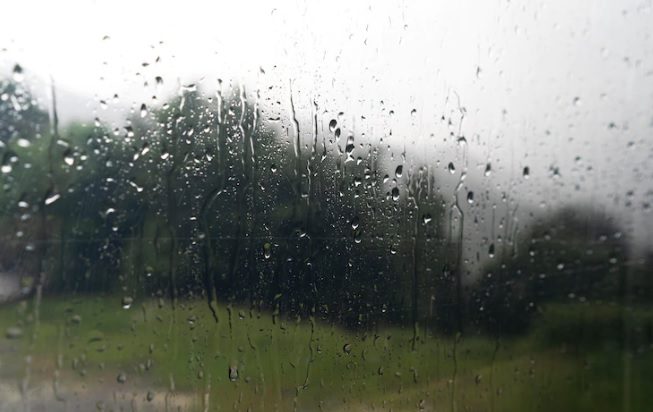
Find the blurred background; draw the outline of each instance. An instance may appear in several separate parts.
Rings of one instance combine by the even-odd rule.
[[[653,53],[651,1],[516,3],[478,2],[217,2],[27,1],[5,5],[0,34],[0,333],[0,411],[236,410],[571,410],[640,411],[653,402],[653,296],[653,221],[650,217],[653,198]]]

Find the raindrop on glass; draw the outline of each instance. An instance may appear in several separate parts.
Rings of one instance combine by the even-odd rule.
[[[394,201],[398,201],[400,196],[400,193],[398,188],[396,187],[394,188],[393,188],[391,192],[392,198]]]
[[[15,64],[13,70],[13,80],[19,83],[23,81],[24,76],[22,67],[18,64]]]
[[[64,154],[64,163],[69,166],[72,166],[74,163],[74,159],[72,151],[68,150],[66,150],[66,151]]]
[[[55,202],[60,198],[60,194],[56,193],[52,194],[50,194],[46,197],[44,201],[45,205],[49,205]]]
[[[359,226],[360,222],[358,217],[354,217],[351,222],[352,229],[356,230]]]
[[[18,146],[24,148],[29,147],[31,144],[32,143],[28,140],[24,138],[19,138],[17,141]]]
[[[269,259],[271,256],[271,244],[269,243],[265,243],[264,246],[264,255],[265,259]]]
[[[228,377],[231,382],[235,382],[238,378],[239,377],[237,365],[230,365],[228,369]]]

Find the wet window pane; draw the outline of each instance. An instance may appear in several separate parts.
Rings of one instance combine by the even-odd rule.
[[[72,2],[66,5],[27,1],[5,4],[0,42],[0,411],[426,410],[439,411],[515,411],[532,410],[641,411],[653,404],[653,227],[650,208],[653,201],[653,50],[650,1],[519,3],[503,0],[473,4],[448,2],[202,3]]]

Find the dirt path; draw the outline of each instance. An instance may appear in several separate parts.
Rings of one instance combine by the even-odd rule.
[[[41,381],[32,385],[25,391],[21,390],[21,383],[17,381],[0,380],[0,411],[7,412],[60,412],[83,411],[140,411],[144,412],[165,411],[197,411],[202,409],[191,395],[177,392],[173,393],[165,390],[149,390],[138,385],[132,385],[116,390],[110,385],[76,383],[58,388],[56,394],[53,382]]]

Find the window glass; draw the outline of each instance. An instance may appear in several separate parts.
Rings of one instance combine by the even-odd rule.
[[[428,410],[471,411],[541,410],[640,411],[653,404],[653,221],[650,210],[653,199],[653,55],[651,2],[441,2],[236,2],[190,2],[12,2],[5,5],[0,40],[0,411]]]

